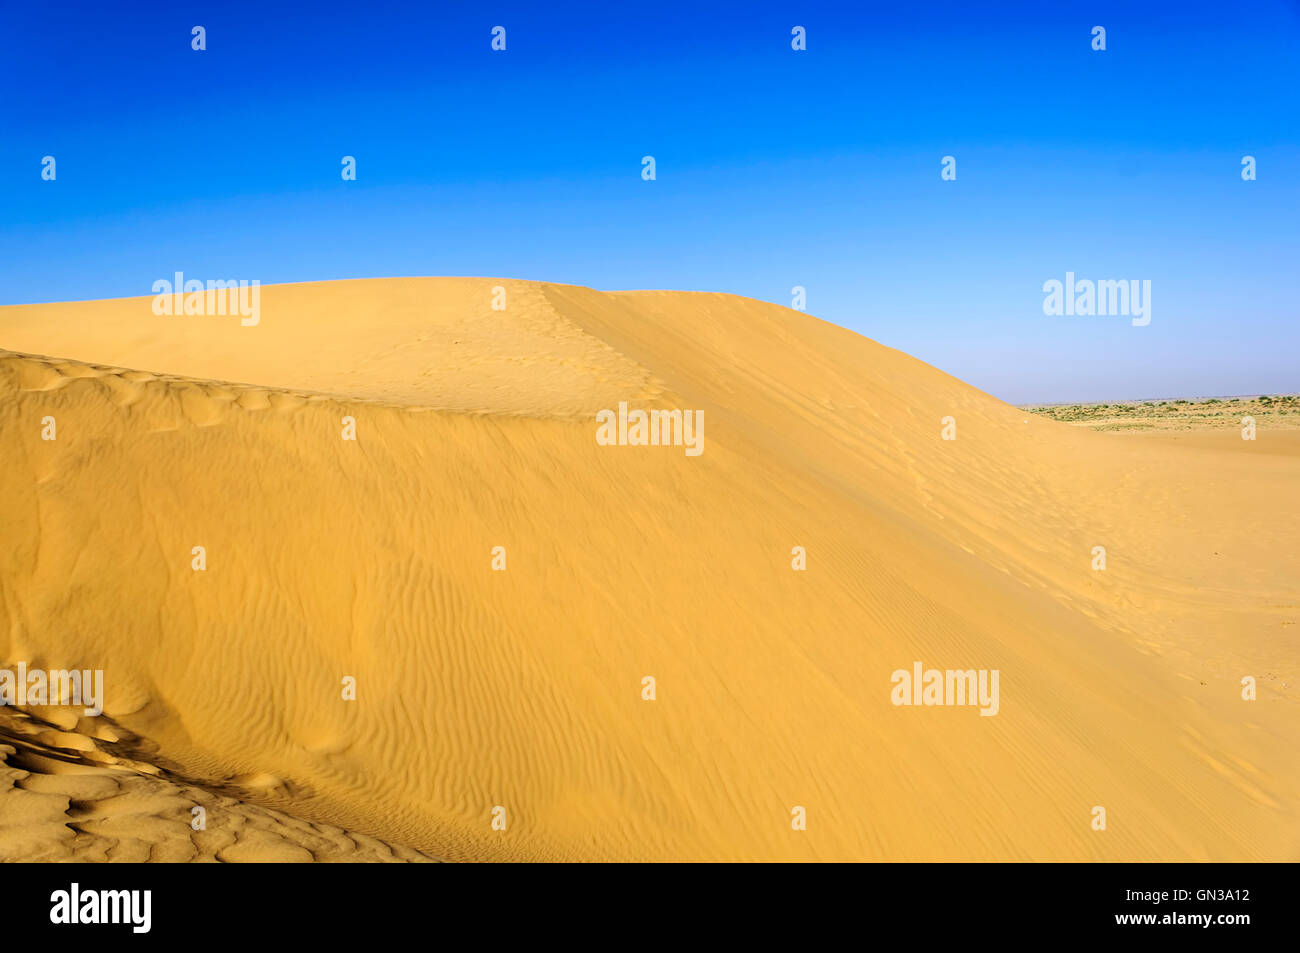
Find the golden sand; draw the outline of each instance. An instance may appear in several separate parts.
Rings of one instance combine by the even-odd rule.
[[[265,286],[255,328],[228,316],[155,316],[148,298],[0,308],[0,665],[104,670],[104,715],[63,707],[0,708],[0,858],[189,859],[1069,859],[1300,859],[1300,431],[1120,435],[1092,432],[1022,412],[908,356],[797,311],[723,294],[620,292],[492,279],[414,278]],[[1000,672],[999,711],[893,705],[890,674],[914,665]],[[703,410],[705,451],[597,444],[596,413],[619,406]],[[206,831],[192,829],[193,807],[206,808]],[[1242,699],[1244,676],[1257,680],[1257,699]],[[805,548],[806,571],[792,569],[792,549]]]

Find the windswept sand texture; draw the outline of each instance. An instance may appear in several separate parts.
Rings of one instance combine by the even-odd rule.
[[[722,294],[623,292],[491,279],[420,278],[263,287],[257,327],[229,317],[155,317],[149,298],[0,308],[0,664],[105,670],[105,718],[54,708],[0,711],[0,858],[193,859],[1300,859],[1300,430],[1166,436],[1095,433],[1018,411],[910,357],[796,311]],[[914,663],[1001,671],[1000,712],[892,706],[890,674]],[[597,446],[595,413],[618,405],[704,410],[704,449]],[[207,805],[208,837],[188,829],[191,806]],[[1258,678],[1258,701],[1241,700],[1242,676]],[[491,547],[506,546],[508,570],[491,571]],[[807,547],[808,571],[791,570],[794,545]],[[340,699],[343,676],[357,677],[357,701]],[[192,547],[207,547],[207,571],[191,570]],[[793,806],[807,807],[808,830],[791,830]],[[507,311],[490,309],[494,285],[507,287]],[[642,676],[656,676],[657,700],[641,700]],[[1091,830],[1093,806],[1107,808],[1107,831]],[[1095,545],[1107,547],[1107,571],[1090,569]],[[507,830],[491,830],[493,806],[507,808]],[[41,440],[43,417],[57,418],[57,440]],[[958,439],[940,440],[943,417],[955,417]],[[357,441],[340,439],[346,415],[356,417]]]
[[[430,862],[433,857],[323,824],[305,821],[255,804],[269,778],[250,778],[192,784],[149,761],[127,756],[142,741],[110,726],[95,725],[95,737],[67,731],[11,710],[0,711],[0,842],[0,861],[323,861]]]

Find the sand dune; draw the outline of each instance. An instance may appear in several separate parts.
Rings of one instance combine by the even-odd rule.
[[[226,316],[155,316],[147,298],[0,308],[0,623],[0,666],[104,669],[104,717],[65,707],[28,708],[44,725],[0,707],[0,746],[13,790],[0,797],[0,856],[303,859],[1300,859],[1300,507],[1300,431],[1202,434],[1195,440],[1090,432],[1024,413],[902,353],[789,309],[723,294],[620,292],[492,279],[416,278],[266,286],[255,328]],[[890,674],[920,661],[935,668],[999,670],[999,708],[894,706]],[[705,448],[598,445],[596,413],[619,406],[703,411]],[[75,843],[48,833],[112,783],[134,799]],[[201,803],[230,840],[188,838],[190,807]],[[1242,676],[1257,678],[1258,699],[1242,700]],[[807,830],[792,830],[792,808],[806,808]],[[794,546],[806,548],[807,570],[791,569]],[[356,678],[356,701],[341,698],[343,677]],[[1106,571],[1092,569],[1094,546],[1106,547]],[[506,310],[492,310],[493,287],[506,288]],[[506,571],[493,571],[493,547],[505,547]],[[1106,830],[1092,830],[1094,806],[1106,808]]]

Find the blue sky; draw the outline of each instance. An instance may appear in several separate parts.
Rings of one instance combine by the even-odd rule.
[[[0,304],[141,295],[170,274],[280,282],[396,275],[490,275],[622,288],[727,291],[789,305],[793,285],[807,288],[807,311],[910,353],[1011,402],[1300,391],[1300,123],[1300,3],[825,4],[387,3],[301,5],[222,3],[6,5],[0,15]],[[1134,328],[1126,317],[1045,317],[1042,283],[1070,271],[1082,278],[1151,280],[1151,324]],[[807,52],[790,50],[792,26],[807,27]],[[357,157],[357,181],[340,179],[341,156]],[[1241,156],[1256,156],[1258,180],[1241,180]],[[657,181],[641,180],[641,156],[656,156]],[[507,51],[489,49],[494,25],[507,27]],[[207,51],[191,50],[191,26],[207,28]],[[956,156],[957,180],[940,180],[942,156]],[[1091,50],[1092,26],[1107,28],[1107,51]],[[41,180],[44,155],[56,157],[57,180]]]

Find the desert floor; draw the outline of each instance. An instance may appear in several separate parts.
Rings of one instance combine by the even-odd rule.
[[[227,315],[155,315],[150,298],[0,307],[0,668],[102,669],[104,715],[69,706],[0,707],[0,859],[645,860],[1152,860],[1300,859],[1300,408],[1258,414],[1256,439],[1244,440],[1236,407],[1196,428],[1108,434],[1011,407],[915,359],[800,312],[720,293],[626,292],[497,279],[406,278],[264,286],[256,327]],[[891,674],[926,667],[1000,672],[999,710],[893,705]],[[628,407],[703,411],[703,449],[598,444],[596,413]],[[1136,420],[1110,408],[1091,423]]]
[[[1103,404],[1061,404],[1042,406],[1024,406],[1024,410],[1056,420],[1100,431],[1137,432],[1237,431],[1239,436],[1244,426],[1253,421],[1256,430],[1300,430],[1300,395],[1258,395],[1249,397],[1151,400]]]

